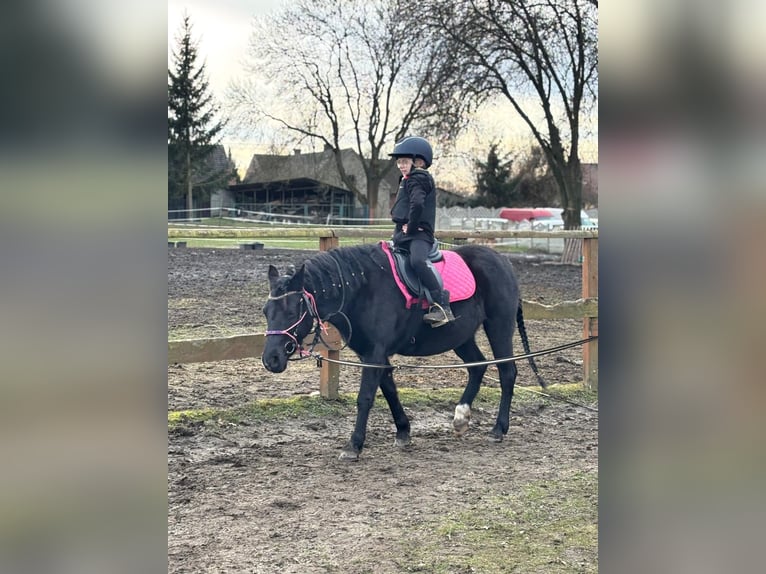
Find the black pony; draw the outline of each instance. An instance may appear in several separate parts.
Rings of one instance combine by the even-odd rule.
[[[466,263],[475,279],[476,287],[473,297],[451,304],[457,320],[435,329],[422,321],[424,312],[419,305],[408,310],[392,274],[386,254],[378,243],[359,246],[338,248],[311,257],[294,273],[281,276],[274,266],[269,266],[270,295],[264,310],[268,326],[262,362],[269,371],[277,373],[286,370],[288,359],[296,352],[305,353],[300,344],[319,320],[333,324],[363,363],[390,366],[389,357],[395,354],[410,356],[428,356],[452,350],[466,363],[482,362],[486,359],[474,340],[479,325],[483,325],[494,356],[498,359],[512,356],[512,338],[517,323],[525,351],[529,352],[518,285],[509,260],[489,247],[474,245],[459,246],[455,251]],[[354,432],[339,457],[345,460],[357,460],[365,440],[368,417],[379,386],[388,403],[397,429],[395,445],[403,448],[410,443],[410,423],[399,400],[391,369],[364,367],[357,402],[357,417]],[[510,408],[517,371],[514,361],[497,364],[500,376],[501,398],[496,423],[490,433],[490,439],[500,442],[508,431]],[[456,408],[453,424],[456,433],[461,434],[468,429],[471,405],[478,392],[487,365],[468,366],[468,383]],[[530,364],[537,375],[536,363],[530,358]]]

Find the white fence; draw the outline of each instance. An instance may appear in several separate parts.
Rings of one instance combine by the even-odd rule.
[[[499,217],[502,208],[470,207],[442,207],[437,209],[436,224],[439,230],[491,231],[503,231],[510,230],[525,231],[533,229],[531,223],[527,220],[518,222]],[[560,238],[536,238],[528,237],[526,238],[504,238],[495,240],[495,244],[525,248],[553,254],[562,254],[564,249],[564,240]],[[544,231],[552,231],[553,227],[539,223],[535,226],[535,230]]]
[[[365,218],[341,218],[330,215],[318,222],[316,218],[294,215],[276,214],[225,207],[216,207],[191,210],[176,210],[168,211],[168,221],[178,225],[219,227],[214,221],[207,221],[206,225],[202,224],[203,220],[218,219],[246,225],[253,223],[294,227],[324,225],[337,227],[391,224],[389,217],[372,220]],[[498,216],[503,208],[469,207],[441,207],[436,210],[436,231],[455,231],[460,230],[468,232],[495,231],[531,231],[532,227],[529,221],[514,222]],[[558,255],[564,252],[564,239],[560,237],[507,237],[491,240],[494,244],[503,245]],[[534,228],[537,231],[551,231],[560,229],[537,222]]]

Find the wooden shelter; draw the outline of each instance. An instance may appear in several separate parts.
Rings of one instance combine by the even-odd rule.
[[[234,205],[242,211],[259,213],[262,219],[281,216],[300,216],[317,223],[326,222],[330,216],[336,222],[344,218],[365,217],[366,208],[342,180],[333,150],[326,147],[324,151],[316,153],[303,153],[296,149],[292,155],[273,155],[257,154],[253,156],[242,183],[227,187]],[[344,148],[341,152],[344,169],[358,188],[366,189],[366,177],[361,157],[353,150]],[[381,184],[379,197],[388,199],[391,187],[398,185],[398,179],[388,176]]]

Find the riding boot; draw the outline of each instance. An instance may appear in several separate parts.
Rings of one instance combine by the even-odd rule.
[[[428,313],[424,315],[423,320],[428,323],[434,328],[439,327],[455,320],[455,318],[450,307],[449,300],[450,296],[449,291],[442,289],[437,300],[437,298],[434,299],[434,303],[430,308]]]

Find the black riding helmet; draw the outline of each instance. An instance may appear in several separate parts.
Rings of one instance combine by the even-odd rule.
[[[413,136],[409,136],[402,139],[396,143],[393,152],[388,156],[396,158],[403,157],[409,157],[413,158],[420,157],[425,161],[426,168],[430,167],[433,159],[433,153],[432,148],[428,141],[421,137]]]

